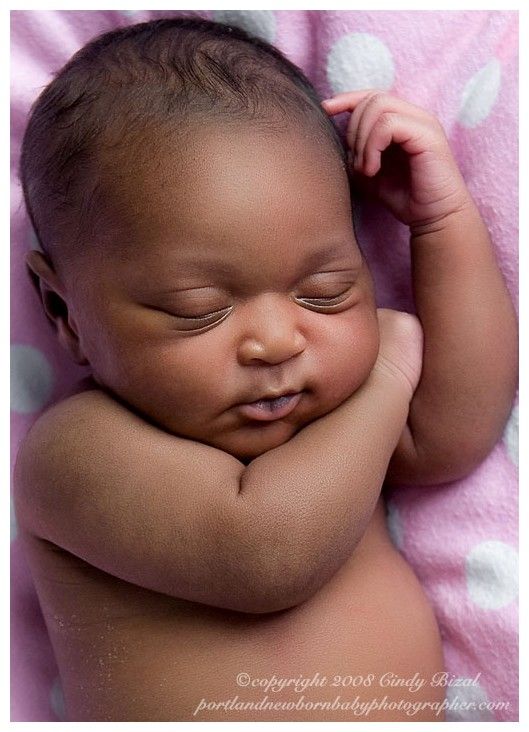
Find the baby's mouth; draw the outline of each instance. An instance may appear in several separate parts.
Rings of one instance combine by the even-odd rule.
[[[254,402],[237,405],[241,414],[253,420],[262,421],[273,421],[285,417],[295,410],[304,392],[299,392],[282,395],[276,398],[263,398]]]

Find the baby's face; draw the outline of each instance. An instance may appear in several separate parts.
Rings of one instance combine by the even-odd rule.
[[[128,170],[118,169],[112,205],[120,217],[120,231],[108,254],[94,251],[71,279],[70,306],[80,334],[81,346],[96,379],[139,412],[169,432],[213,445],[246,461],[288,440],[305,425],[335,408],[367,379],[378,352],[378,330],[371,278],[356,243],[351,221],[347,176],[327,144],[320,145],[300,133],[267,134],[248,125],[235,131],[203,128],[183,154],[167,148],[162,156]],[[242,405],[264,397],[293,392],[300,394],[283,415],[263,421]]]

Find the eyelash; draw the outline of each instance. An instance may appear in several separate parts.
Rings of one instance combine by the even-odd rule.
[[[336,295],[327,297],[313,298],[304,298],[298,297],[294,299],[297,301],[303,301],[314,308],[327,308],[340,304],[344,301],[338,299],[341,298],[348,292],[350,288],[347,289]],[[170,313],[172,316],[185,321],[193,322],[208,321],[215,316],[222,313],[223,315],[217,319],[214,323],[220,322],[232,311],[232,306],[199,316],[186,316]]]
[[[338,294],[333,296],[314,298],[296,298],[296,300],[302,300],[310,302],[313,304],[324,303],[328,305],[332,304],[347,293],[349,289],[348,287],[346,290]]]
[[[223,313],[232,309],[230,308],[223,308],[223,309],[215,311],[199,316],[187,316],[170,313],[173,316],[183,320],[195,321],[198,320],[206,320],[219,313]]]

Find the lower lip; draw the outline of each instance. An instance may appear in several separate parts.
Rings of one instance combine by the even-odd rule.
[[[289,415],[297,406],[302,396],[302,392],[286,396],[273,400],[261,400],[256,402],[239,405],[239,409],[242,415],[254,420],[263,421],[272,421],[280,419]]]

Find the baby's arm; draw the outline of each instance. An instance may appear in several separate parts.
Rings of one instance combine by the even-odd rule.
[[[366,383],[334,411],[308,425],[285,444],[261,456],[245,467],[240,461],[219,449],[169,434],[144,421],[102,391],[94,390],[78,394],[49,409],[33,426],[20,449],[15,469],[15,503],[20,529],[55,544],[104,571],[129,582],[179,598],[247,612],[270,612],[300,603],[319,589],[350,555],[361,538],[373,512],[389,460],[402,431],[421,366],[421,334],[417,319],[390,311],[381,312],[381,345],[379,359]]]
[[[365,91],[342,94],[323,103],[328,113],[335,114],[345,110],[352,111],[347,134],[353,157],[352,181],[379,198],[398,219],[410,227],[413,282],[416,309],[424,331],[424,355],[422,376],[411,405],[408,422],[389,465],[388,480],[399,483],[433,484],[457,479],[468,473],[485,458],[501,435],[511,408],[517,385],[517,328],[514,310],[496,260],[488,231],[458,169],[440,123],[424,110],[383,93]]]
[[[488,232],[475,205],[470,199],[464,208],[436,226],[411,231],[411,245],[416,309],[425,333],[425,353],[421,381],[412,401],[408,423],[390,463],[388,477],[396,482],[438,483],[457,479],[467,474],[487,456],[501,436],[511,409],[517,386],[517,330],[514,309],[494,256]]]

